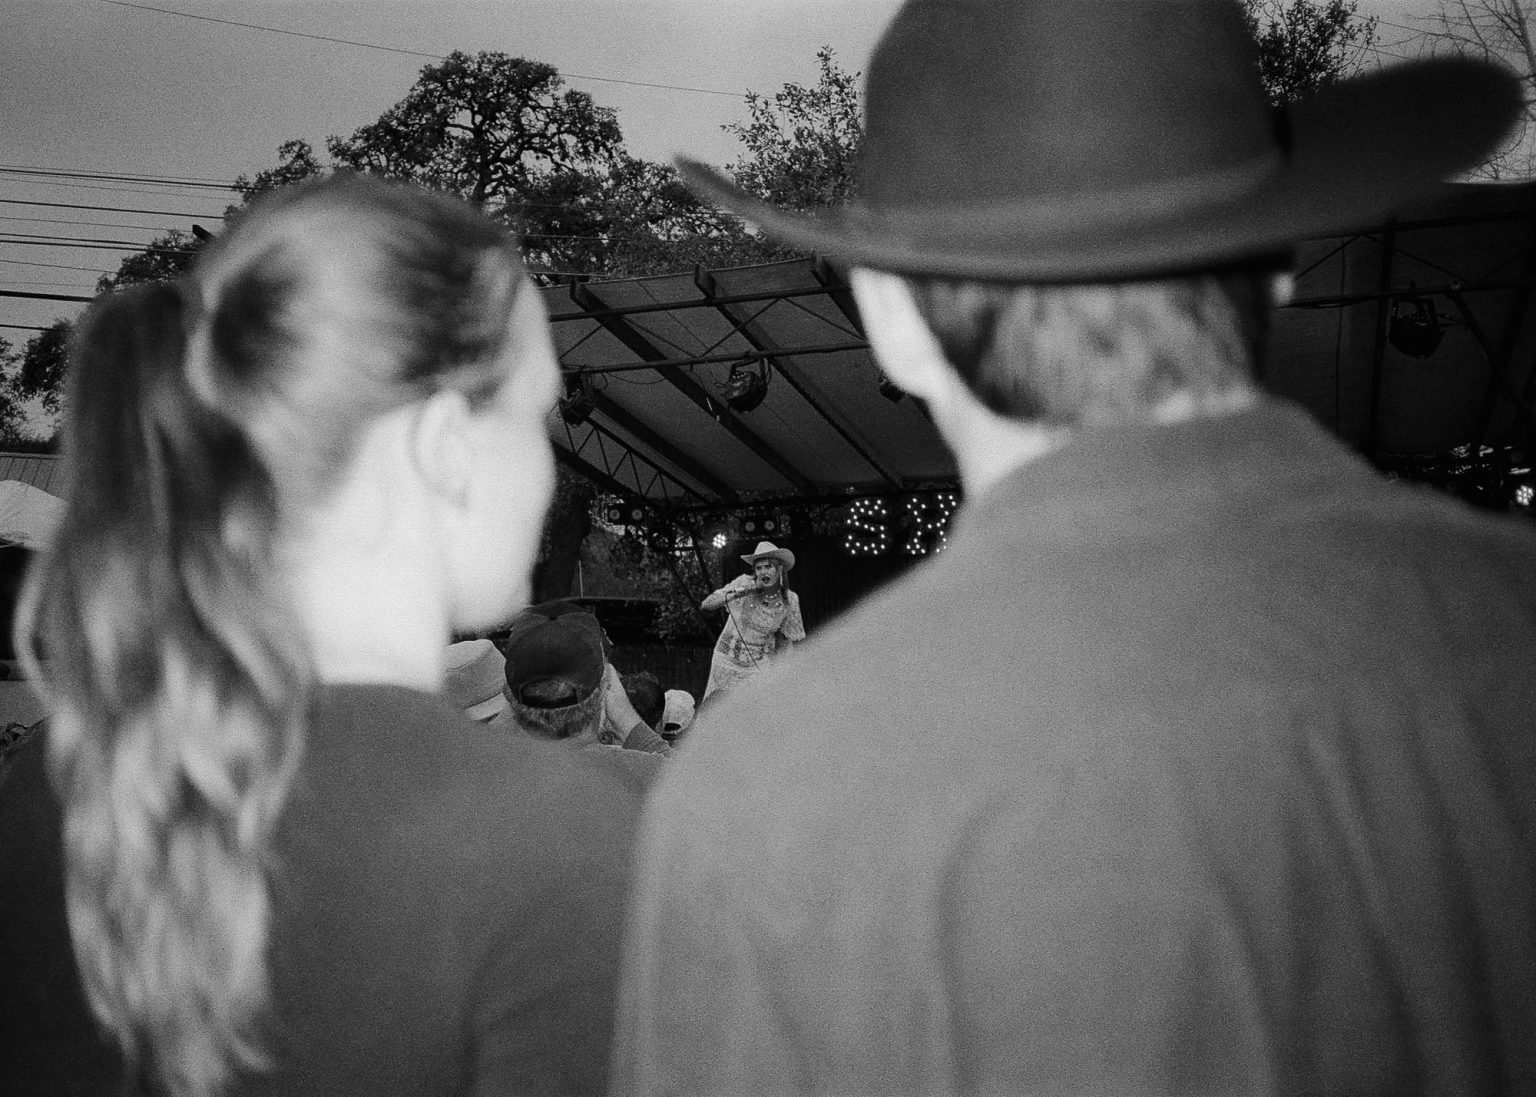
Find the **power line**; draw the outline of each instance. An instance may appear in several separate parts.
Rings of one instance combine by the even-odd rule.
[[[0,297],[76,302],[88,303],[94,301],[96,297],[39,293],[9,290],[0,290]]]
[[[233,191],[233,186],[227,181],[156,176],[144,174],[61,169],[13,165],[0,165],[0,173],[48,177],[148,184],[157,186],[189,188],[227,192]]]
[[[32,325],[8,323],[0,323],[0,328],[37,331],[40,332],[50,330],[51,326]]]
[[[109,271],[99,268],[89,268],[77,266],[0,258],[0,263],[15,265],[23,265],[27,266],[80,271],[95,274],[105,274]]]
[[[442,61],[443,55],[279,28],[184,12],[120,0],[99,0],[117,6],[272,33]],[[562,77],[625,85],[725,96],[737,99],[744,98],[744,94],[720,90],[587,75],[571,72],[562,72]]]
[[[14,204],[108,212],[129,213],[149,215],[224,220],[224,214],[201,214],[175,211],[153,210],[146,210],[135,208],[43,201],[12,199],[0,199],[0,204]]]
[[[56,218],[29,217],[23,216],[0,214],[0,221],[16,221],[32,223],[44,223],[58,225],[68,225],[84,227],[137,229],[154,229],[155,226],[136,224],[71,220]]]
[[[122,241],[95,241],[80,239],[40,237],[32,239],[0,239],[0,245],[82,248],[117,251],[127,250],[140,252],[152,249],[163,254],[193,254],[196,249],[184,248],[170,248],[141,243]]]
[[[61,187],[71,189],[84,189],[117,193],[140,194],[164,197],[166,192],[162,190],[154,190],[135,187],[116,186],[108,184],[75,183],[61,181],[57,179],[33,179],[28,182],[38,186]]]

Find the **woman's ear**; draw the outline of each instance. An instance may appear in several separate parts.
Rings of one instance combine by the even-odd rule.
[[[454,508],[462,508],[468,501],[472,456],[469,444],[471,411],[466,396],[457,390],[443,389],[421,402],[410,428],[409,457],[422,481],[436,498]]]

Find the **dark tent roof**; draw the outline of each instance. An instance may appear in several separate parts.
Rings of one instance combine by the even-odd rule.
[[[955,486],[956,469],[932,424],[914,400],[887,398],[845,283],[830,263],[807,259],[769,265],[545,288],[556,348],[571,391],[585,395],[591,411],[578,423],[552,413],[549,426],[563,461],[588,473],[604,487],[660,510],[707,510],[772,499],[785,502],[918,492]],[[1387,225],[1305,242],[1298,250],[1296,299],[1278,312],[1263,380],[1267,388],[1302,404],[1350,443],[1367,452],[1431,450],[1494,438],[1530,422],[1536,320],[1528,306],[1536,276],[1536,187],[1464,184]],[[1445,335],[1430,358],[1411,358],[1387,340],[1394,310],[1416,312],[1422,298]],[[750,411],[732,412],[721,391],[733,369],[767,374],[767,395]]]

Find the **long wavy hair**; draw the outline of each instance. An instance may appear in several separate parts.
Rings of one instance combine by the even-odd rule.
[[[513,239],[468,205],[448,197],[357,175],[284,189],[240,218],[181,281],[113,293],[90,310],[72,344],[64,432],[68,506],[55,540],[28,577],[18,615],[16,647],[50,703],[50,767],[65,813],[68,915],[81,972],[92,1007],[140,1074],[173,1095],[216,1094],[238,1070],[261,1068],[275,830],[303,752],[313,664],[275,558],[280,530],[333,485],[369,420],[449,387],[465,393],[473,406],[492,396],[506,379],[504,352],[523,337],[508,320],[527,284]]]

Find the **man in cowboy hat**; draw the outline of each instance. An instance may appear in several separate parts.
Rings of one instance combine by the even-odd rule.
[[[617,1093],[1484,1094],[1536,1091],[1536,621],[1536,544],[1525,529],[1386,483],[1297,410],[1258,394],[1251,378],[1279,258],[1298,237],[1379,221],[1493,150],[1519,109],[1517,83],[1500,69],[1466,62],[1419,62],[1338,83],[1277,119],[1267,109],[1236,0],[909,0],[868,66],[862,199],[841,212],[805,220],[754,203],[696,165],[686,170],[700,189],[785,240],[844,260],[881,369],[925,402],[956,456],[969,499],[947,551],[816,636],[790,673],[769,672],[721,703],[649,804],[641,838],[616,1055]]]

